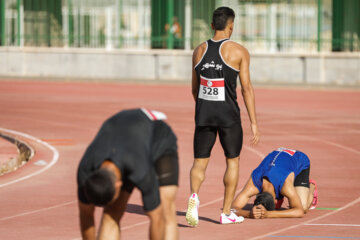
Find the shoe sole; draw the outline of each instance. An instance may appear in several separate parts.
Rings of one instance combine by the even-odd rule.
[[[227,223],[220,223],[221,225],[225,225],[238,224],[243,223],[243,221],[241,222]]]
[[[221,225],[236,224],[239,224],[244,222],[244,218],[241,222],[236,222],[222,223],[220,222]]]
[[[190,207],[189,206],[186,214],[186,220],[190,226],[195,227],[198,225],[198,219],[194,218],[191,213],[194,207],[196,207],[196,203],[195,200],[191,199],[190,199],[188,204]]]

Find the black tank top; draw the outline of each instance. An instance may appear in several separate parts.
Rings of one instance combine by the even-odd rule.
[[[202,58],[195,68],[199,85],[199,90],[196,102],[195,121],[197,126],[216,126],[227,127],[235,123],[240,123],[240,110],[237,101],[236,87],[237,85],[237,78],[239,71],[226,64],[222,58],[220,49],[223,43],[230,39],[224,39],[217,42],[211,39],[207,41],[207,48]]]
[[[165,122],[158,123],[164,116],[156,112],[145,109],[131,109],[119,112],[105,121],[94,139],[85,152],[80,162],[77,175],[78,189],[78,197],[81,202],[85,203],[89,203],[86,197],[83,186],[87,178],[94,170],[99,168],[106,158],[110,160],[121,170],[123,182],[131,181],[144,194],[147,186],[146,181],[150,178],[156,179],[155,172],[151,170],[153,162],[165,153],[177,152],[176,136]],[[157,185],[152,183],[154,187]]]

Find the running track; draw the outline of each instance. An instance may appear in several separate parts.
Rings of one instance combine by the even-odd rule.
[[[313,90],[282,88],[255,88],[258,119],[262,134],[261,143],[253,148],[249,144],[250,138],[248,118],[240,96],[244,133],[244,143],[240,163],[240,176],[238,189],[240,190],[251,172],[268,152],[280,146],[302,150],[311,157],[311,176],[318,181],[320,195],[318,209],[314,210],[301,219],[274,219],[256,220],[246,219],[243,224],[222,226],[218,223],[223,193],[222,177],[225,169],[223,153],[217,142],[207,172],[207,178],[201,189],[200,196],[200,225],[196,228],[188,227],[184,218],[189,192],[189,173],[192,163],[193,112],[194,106],[189,85],[146,85],[134,84],[0,81],[0,131],[17,137],[29,143],[35,149],[35,156],[30,162],[15,172],[0,177],[0,239],[34,239],[38,240],[59,239],[73,240],[80,238],[76,197],[76,173],[77,165],[84,151],[105,119],[120,110],[125,108],[144,107],[165,112],[168,116],[168,121],[178,136],[180,160],[180,186],[177,199],[178,219],[181,239],[315,239],[319,238],[352,239],[360,239],[360,110],[360,92],[355,90]],[[142,210],[139,192],[135,191],[131,198],[127,211],[122,222],[122,239],[147,239],[148,221]],[[97,210],[97,222],[101,213]]]

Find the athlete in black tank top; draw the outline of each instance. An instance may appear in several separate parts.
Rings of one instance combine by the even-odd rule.
[[[194,49],[193,56],[192,85],[192,94],[196,102],[195,113],[194,154],[194,162],[190,172],[191,190],[186,217],[187,222],[194,227],[199,223],[198,211],[199,199],[197,195],[205,178],[205,173],[213,146],[218,135],[226,158],[226,170],[223,178],[225,189],[223,208],[220,218],[220,224],[240,223],[244,220],[231,211],[231,206],[237,186],[239,170],[239,157],[243,141],[243,135],[240,117],[240,110],[237,101],[236,89],[238,75],[240,80],[242,94],[250,120],[253,137],[251,141],[254,145],[259,141],[260,135],[257,124],[255,108],[255,98],[250,79],[249,69],[250,57],[246,48],[234,42],[229,40],[233,32],[235,14],[233,10],[227,7],[220,7],[213,12],[212,27],[215,31],[213,38],[201,44]]]
[[[178,233],[176,221],[176,207],[175,203],[178,180],[178,165],[177,142],[176,136],[169,126],[162,120],[166,118],[165,114],[143,108],[125,110],[118,113],[106,120],[96,136],[85,152],[80,162],[77,175],[80,225],[80,229],[84,239],[95,239],[94,211],[95,205],[104,207],[103,215],[98,234],[98,239],[120,239],[119,221],[125,210],[127,202],[134,187],[138,188],[141,192],[144,208],[150,219],[149,235],[154,239],[177,239]]]
[[[199,90],[196,102],[196,107],[195,120],[197,126],[215,126],[228,127],[235,123],[240,123],[240,110],[237,101],[236,87],[237,85],[237,78],[239,71],[226,64],[223,60],[221,54],[221,45],[230,39],[224,39],[217,42],[211,39],[206,42],[207,46],[207,49],[202,59],[195,67],[195,69],[199,83]]]

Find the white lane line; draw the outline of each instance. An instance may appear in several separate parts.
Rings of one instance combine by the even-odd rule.
[[[352,152],[356,154],[360,154],[360,151],[357,150],[343,145],[341,144],[336,143],[331,141],[323,140],[318,139],[314,137],[308,137],[319,141],[321,141],[329,145],[335,146],[336,147],[341,148],[350,152]]]
[[[323,215],[298,224],[287,227],[279,230],[267,233],[263,235],[252,238],[251,239],[251,240],[260,239],[266,237],[270,235],[274,235],[300,226],[316,221],[334,214],[339,212],[352,206],[360,202],[360,197],[355,200],[338,209],[337,211],[333,211]]]
[[[1,128],[0,127],[0,131],[1,131],[15,135],[18,135],[23,137],[34,141],[38,143],[43,145],[48,148],[53,152],[53,157],[49,164],[43,168],[37,171],[22,177],[6,183],[0,184],[0,188],[28,179],[34,176],[38,175],[47,170],[51,167],[58,161],[59,157],[59,153],[56,148],[55,148],[49,144],[39,139],[27,134],[12,130]]]
[[[262,161],[265,157],[265,155],[259,151],[258,151],[251,147],[243,145],[245,146],[242,146],[251,152],[259,156],[261,159]]]
[[[143,225],[149,223],[149,220],[144,220],[146,221],[141,222],[131,225],[123,227],[121,227],[121,230],[125,230],[135,227]]]
[[[49,207],[39,209],[25,212],[23,213],[11,216],[0,218],[0,221],[3,221],[11,219],[18,217],[20,217],[33,214],[57,208],[69,205],[74,203],[78,201],[76,200],[68,202],[67,202],[60,204]]]
[[[305,224],[303,225],[312,226],[338,226],[353,227],[360,227],[360,224]]]
[[[281,131],[283,132],[277,131],[271,131],[271,130],[267,132],[269,132],[275,134],[275,133],[278,135],[280,133],[288,135],[294,137],[299,137],[303,139],[308,139],[313,140],[327,144],[332,146],[337,147],[346,151],[348,151],[360,155],[360,151],[356,149],[337,143],[319,138],[311,136],[304,135],[298,134],[293,134],[287,131]]]

